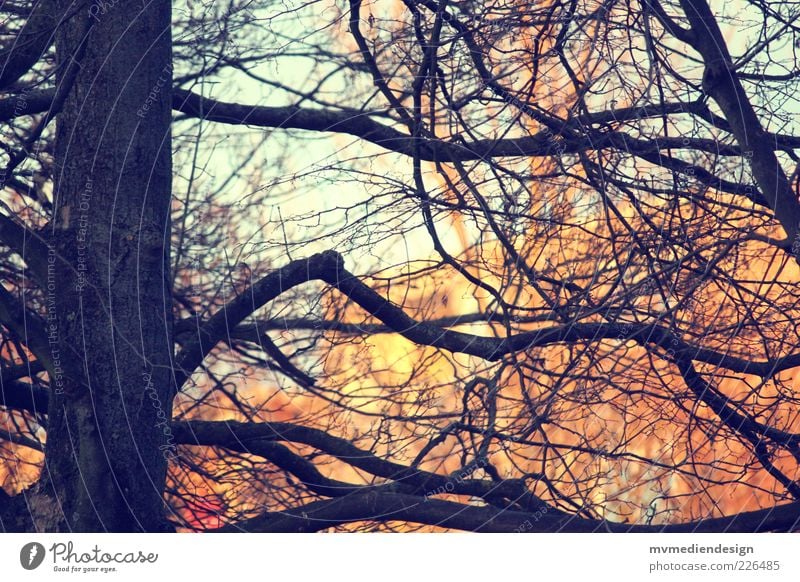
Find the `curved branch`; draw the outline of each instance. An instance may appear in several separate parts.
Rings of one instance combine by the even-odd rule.
[[[178,444],[220,446],[234,450],[258,455],[273,460],[272,455],[280,466],[290,462],[307,476],[313,486],[330,488],[325,495],[339,496],[369,489],[340,482],[322,481],[312,469],[286,457],[284,452],[265,447],[277,441],[293,442],[313,447],[354,467],[374,476],[389,480],[387,484],[376,488],[383,492],[391,488],[396,492],[413,493],[427,498],[445,492],[480,498],[504,508],[515,503],[534,512],[545,508],[552,514],[566,515],[554,507],[550,506],[529,492],[523,481],[512,479],[497,482],[463,477],[456,479],[386,460],[357,447],[347,440],[332,435],[322,430],[289,423],[275,422],[244,423],[229,421],[184,421],[172,423],[172,431]]]
[[[227,338],[234,327],[259,308],[291,288],[303,283],[320,278],[320,274],[331,269],[336,270],[343,264],[343,259],[337,252],[327,251],[305,259],[296,260],[266,276],[252,285],[235,299],[225,305],[203,325],[197,329],[196,335],[186,343],[176,358],[175,372],[177,389],[181,387],[192,373],[199,367],[206,356],[219,342]]]
[[[308,258],[294,261],[261,279],[219,310],[208,322],[198,327],[196,336],[186,342],[177,358],[176,385],[180,387],[218,343],[236,334],[236,328],[244,319],[288,289],[312,280],[321,280],[334,287],[388,327],[416,344],[440,348],[451,352],[472,355],[490,361],[495,361],[508,354],[561,342],[592,341],[620,339],[632,340],[644,346],[657,346],[694,360],[725,367],[732,371],[768,377],[780,371],[800,365],[800,353],[764,362],[755,362],[686,343],[665,328],[654,324],[634,324],[594,323],[567,325],[521,333],[505,338],[481,336],[452,330],[416,320],[363,283],[357,277],[345,270],[342,256],[334,251],[326,251]]]

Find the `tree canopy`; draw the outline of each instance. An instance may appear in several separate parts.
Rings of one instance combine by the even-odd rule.
[[[0,63],[0,531],[424,531],[563,532],[606,531],[793,531],[800,522],[800,328],[800,129],[798,123],[800,8],[793,2],[678,0],[435,0],[198,1],[4,1]]]

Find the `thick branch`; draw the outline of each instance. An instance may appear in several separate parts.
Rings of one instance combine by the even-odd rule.
[[[364,521],[405,521],[467,531],[500,533],[521,530],[529,523],[537,528],[529,531],[578,531],[589,532],[603,529],[603,523],[565,517],[548,516],[546,512],[531,513],[497,509],[493,507],[478,507],[434,499],[427,499],[407,494],[372,491],[368,493],[315,502],[300,507],[277,512],[268,512],[252,519],[228,525],[215,531],[222,532],[282,532],[291,533],[314,532],[343,524]],[[570,529],[562,528],[562,524],[572,524]]]
[[[46,263],[47,255],[47,246],[40,236],[26,228],[7,216],[0,214],[0,244],[4,244],[24,260],[39,283],[44,287],[46,280],[47,267]]]
[[[497,509],[493,507],[480,507],[439,500],[426,500],[412,495],[374,492],[317,502],[279,512],[269,512],[255,518],[220,528],[218,532],[313,532],[339,525],[362,521],[404,521],[468,531],[505,533],[518,532],[540,533],[555,532],[608,532],[655,533],[663,532],[708,533],[720,532],[745,533],[776,531],[783,532],[795,530],[800,519],[800,503],[787,504],[768,509],[742,513],[727,517],[701,520],[684,524],[656,526],[619,524],[570,516],[553,515],[546,512],[522,512]]]
[[[234,335],[236,327],[249,315],[290,288],[312,280],[321,280],[333,286],[391,329],[417,344],[440,348],[451,352],[468,354],[493,362],[507,354],[561,342],[592,341],[623,338],[636,341],[642,345],[654,345],[694,360],[725,367],[732,371],[768,377],[780,371],[800,365],[800,354],[765,362],[754,362],[730,355],[691,345],[679,339],[668,330],[657,325],[639,324],[626,324],[624,335],[622,325],[602,323],[568,325],[521,333],[505,338],[480,336],[447,329],[411,318],[399,307],[391,303],[344,269],[342,256],[333,251],[327,251],[305,259],[295,261],[263,278],[218,311],[208,322],[197,328],[197,335],[185,344],[177,359],[179,374],[177,386],[181,385],[218,343]]]
[[[669,33],[678,39],[688,44],[693,45],[694,39],[691,31],[683,28],[668,15],[658,0],[646,0],[646,4],[653,14]]]
[[[288,470],[298,469],[317,487],[333,488],[338,490],[328,490],[325,495],[338,496],[360,489],[345,483],[321,480],[312,469],[288,458],[283,451],[278,451],[268,446],[276,441],[295,442],[313,447],[369,474],[388,480],[396,491],[414,493],[428,497],[445,491],[466,496],[479,497],[503,507],[509,506],[508,499],[532,511],[546,509],[552,514],[563,514],[560,510],[547,505],[531,493],[522,481],[512,479],[499,482],[469,478],[465,475],[455,479],[386,460],[357,447],[347,440],[332,435],[322,430],[289,423],[253,423],[202,421],[173,422],[172,428],[177,444],[220,446],[265,457]],[[478,468],[480,464],[476,462],[473,468]],[[385,491],[389,486],[379,488]]]
[[[24,344],[34,353],[39,361],[50,371],[52,367],[48,341],[45,331],[45,324],[39,316],[31,312],[6,289],[0,286],[0,323],[10,330]]]
[[[227,338],[231,330],[254,311],[293,287],[311,280],[320,278],[320,273],[332,268],[336,270],[343,261],[340,255],[334,252],[324,252],[303,260],[293,261],[286,266],[273,272],[254,284],[232,301],[227,304],[206,323],[197,329],[197,335],[186,343],[176,359],[176,385],[179,389],[186,380],[200,365],[207,354],[221,341]]]
[[[661,346],[673,355],[724,368],[734,372],[768,378],[783,371],[800,366],[800,353],[763,361],[755,361],[688,343],[672,333],[668,328],[653,324],[609,323],[578,324],[546,328],[532,333],[536,335],[528,346],[532,348],[568,341],[597,341],[605,339],[631,339],[646,347]],[[305,330],[328,331],[357,336],[397,333],[395,329],[383,324],[349,323],[334,320],[274,319],[242,324],[230,331],[230,338],[260,344],[266,331]],[[488,314],[470,314],[440,318],[427,322],[439,328],[470,324],[478,322],[489,323],[494,319]],[[177,327],[181,336],[187,336],[198,326],[194,320],[183,320]],[[531,322],[540,322],[544,320],[531,318]]]
[[[7,44],[0,49],[0,90],[7,88],[33,68],[54,41],[56,29],[61,23],[68,9],[74,5],[70,2],[59,2],[55,0],[40,0],[30,3],[30,12],[25,23],[17,36],[13,37]]]
[[[704,91],[717,102],[728,122],[740,148],[750,160],[750,167],[763,196],[767,200],[787,234],[787,239],[795,241],[800,234],[800,205],[775,154],[777,144],[772,136],[765,132],[757,115],[736,73],[724,38],[717,22],[706,0],[681,0],[681,5],[690,22],[694,48],[700,53],[705,65],[703,84]]]
[[[713,410],[724,424],[736,432],[747,435],[758,435],[772,439],[779,444],[797,450],[800,445],[800,435],[787,432],[767,426],[739,412],[729,404],[730,400],[721,395],[716,389],[705,381],[696,370],[692,362],[687,356],[675,358],[679,369],[687,385],[697,396],[701,400]]]
[[[0,121],[5,122],[22,116],[45,112],[49,109],[54,97],[54,89],[40,89],[38,90],[24,91],[16,95],[0,100]]]
[[[35,414],[43,415],[47,413],[49,402],[49,392],[46,390],[37,386],[9,379],[4,376],[0,376],[0,406],[12,409],[29,411]]]
[[[410,156],[415,154],[414,143],[419,142],[419,156],[426,161],[463,161],[512,156],[550,156],[562,153],[574,153],[594,149],[614,148],[640,155],[655,155],[662,150],[691,148],[720,155],[741,155],[738,147],[725,145],[716,140],[693,138],[687,142],[685,138],[638,139],[621,132],[590,130],[590,135],[563,139],[558,143],[554,141],[552,132],[547,131],[524,137],[500,139],[484,139],[462,144],[409,135],[378,122],[362,111],[337,111],[318,109],[305,109],[293,106],[283,107],[251,106],[224,102],[202,97],[189,91],[176,90],[173,105],[175,110],[209,121],[231,124],[344,133],[358,137],[388,150]],[[642,109],[631,108],[612,113],[611,117],[617,121],[648,113]],[[597,121],[592,115],[586,118],[586,122],[595,123],[607,117],[596,113]]]
[[[393,152],[413,157],[415,140],[420,142],[419,151],[420,159],[428,161],[466,161],[503,157],[550,156],[562,153],[576,153],[592,149],[615,148],[679,172],[688,172],[704,183],[731,193],[743,194],[749,192],[746,186],[727,181],[697,166],[676,158],[665,163],[660,151],[690,149],[725,156],[741,156],[743,151],[739,146],[725,144],[713,139],[673,137],[639,139],[618,131],[594,130],[586,126],[623,122],[668,114],[693,114],[712,122],[720,129],[732,131],[727,121],[712,118],[706,105],[699,103],[668,103],[661,106],[635,107],[596,112],[570,119],[563,129],[581,129],[583,135],[568,137],[559,134],[562,141],[555,143],[552,132],[541,132],[531,136],[513,138],[476,140],[469,143],[451,142],[410,135],[376,121],[363,111],[308,109],[293,106],[281,107],[257,106],[218,101],[176,88],[173,99],[173,109],[192,117],[225,124],[342,133],[355,136]],[[52,90],[31,92],[30,97],[19,96],[0,101],[0,121],[23,115],[46,111],[52,99]],[[800,147],[800,138],[787,135],[767,134],[778,146],[789,149]],[[21,105],[23,98],[27,99],[23,110]]]

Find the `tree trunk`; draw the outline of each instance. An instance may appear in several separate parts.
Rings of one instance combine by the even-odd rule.
[[[55,217],[52,230],[52,266],[48,275],[47,322],[55,371],[50,402],[44,477],[60,508],[57,529],[75,531],[166,531],[163,498],[167,459],[173,453],[170,423],[174,385],[170,364],[173,350],[169,258],[171,175],[170,107],[171,97],[171,68],[170,1],[154,0],[147,3],[88,3],[78,9],[57,34],[58,90],[72,86],[57,120],[56,139]],[[70,63],[80,72],[71,79]]]

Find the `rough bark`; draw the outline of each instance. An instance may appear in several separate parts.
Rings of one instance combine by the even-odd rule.
[[[167,461],[164,454],[174,392],[171,370],[172,334],[169,265],[171,158],[170,128],[171,68],[170,1],[154,0],[147,3],[109,5],[102,13],[80,10],[59,32],[55,43],[62,83],[69,62],[77,58],[81,70],[57,119],[55,217],[50,234],[55,257],[52,279],[48,271],[48,336],[63,374],[51,379],[45,479],[61,508],[60,529],[75,531],[164,531],[163,494]]]

